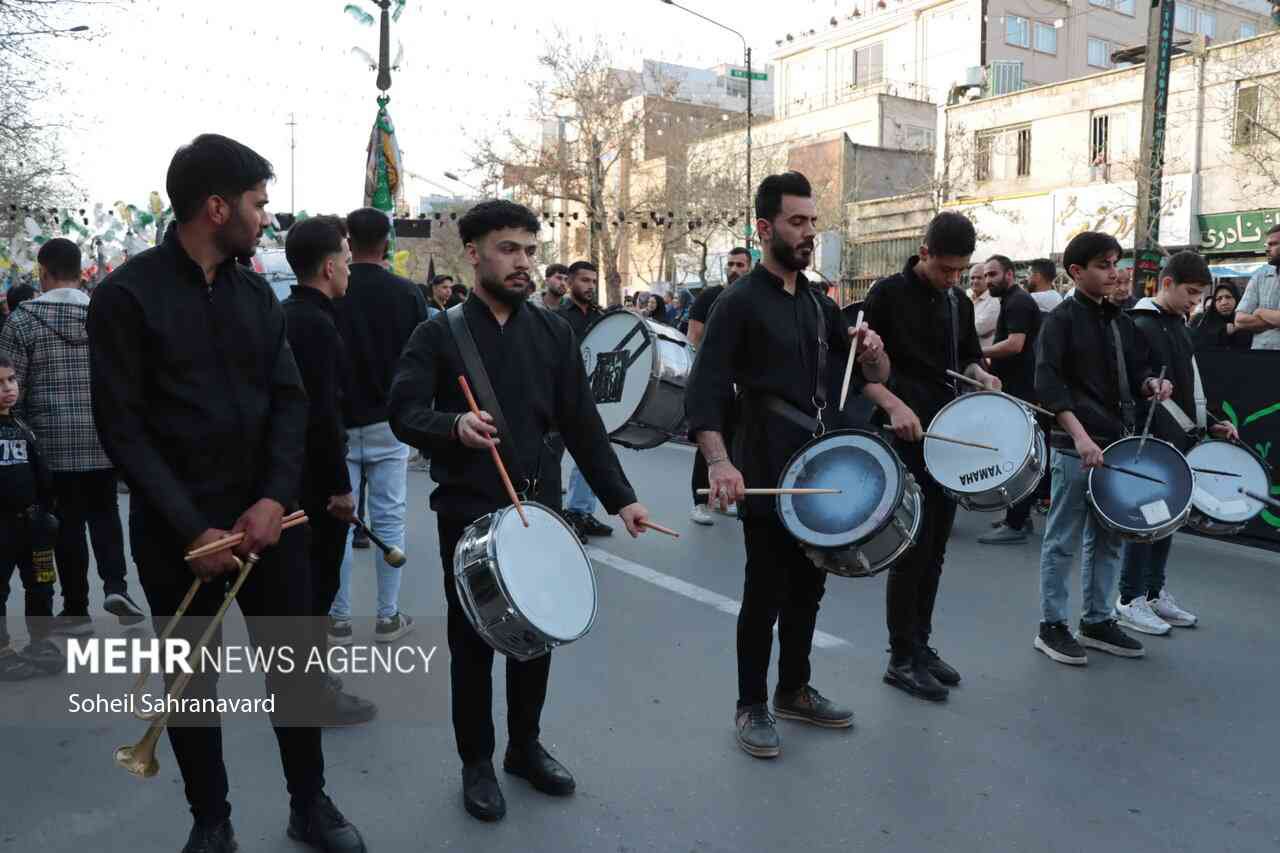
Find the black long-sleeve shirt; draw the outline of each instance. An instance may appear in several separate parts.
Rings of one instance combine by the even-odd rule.
[[[789,459],[813,434],[761,405],[760,394],[780,398],[811,417],[816,416],[815,396],[819,337],[829,345],[828,362],[843,366],[849,349],[847,327],[833,301],[813,290],[803,275],[798,275],[794,296],[785,291],[783,281],[760,264],[724,292],[713,305],[686,389],[685,406],[691,439],[705,431],[734,433],[731,454],[749,488],[775,488]],[[761,520],[773,517],[773,498],[752,496],[740,505],[744,519]],[[740,405],[735,397],[734,384],[739,388]]]
[[[883,340],[894,371],[887,386],[917,415],[925,429],[942,407],[956,397],[955,381],[945,373],[950,368],[962,373],[983,358],[976,329],[973,304],[955,288],[939,289],[914,272],[920,258],[911,256],[902,272],[875,282],[864,303],[865,321]],[[953,363],[951,304],[956,308],[954,327],[958,332]]]
[[[309,401],[305,458],[299,494],[301,499],[310,503],[323,502],[330,496],[348,494],[352,488],[346,463],[347,438],[341,409],[345,355],[342,341],[335,326],[333,304],[329,297],[312,287],[294,286],[283,307],[286,316],[288,337]]]
[[[570,298],[566,298],[557,312],[563,318],[568,322],[580,344],[584,337],[588,328],[603,314],[602,310],[595,302],[589,303],[585,312]]]
[[[345,296],[334,303],[337,328],[344,342],[350,371],[344,408],[346,427],[358,427],[387,421],[390,389],[401,353],[415,328],[427,318],[427,304],[419,287],[410,281],[395,275],[378,264],[356,263],[351,265],[348,290]]]
[[[158,515],[183,542],[190,542],[210,527],[228,528],[255,501],[269,497],[287,508],[295,504],[301,471],[307,416],[307,399],[286,337],[284,312],[264,279],[229,259],[218,267],[211,285],[181,245],[173,228],[159,246],[137,255],[106,278],[95,291],[88,317],[94,414],[102,444],[133,490],[135,507]]]
[[[1040,405],[1056,414],[1071,410],[1088,433],[1103,446],[1120,437],[1124,433],[1117,356],[1111,323],[1119,329],[1132,400],[1140,401],[1143,383],[1152,376],[1148,343],[1138,334],[1130,318],[1106,299],[1095,302],[1078,289],[1044,318],[1037,345],[1036,390]]]
[[[1000,378],[1005,392],[1029,401],[1034,401],[1035,347],[1043,320],[1042,313],[1034,299],[1022,288],[1015,285],[1000,297],[1001,307],[994,340],[997,344],[1007,340],[1010,335],[1020,333],[1025,335],[1023,347],[1019,353],[1001,358],[993,358],[991,372]]]
[[[498,436],[523,469],[523,476],[539,480],[533,499],[550,507],[559,508],[559,454],[545,438],[557,430],[589,484],[610,514],[637,500],[610,444],[591,393],[576,338],[568,324],[556,315],[522,303],[514,307],[505,325],[500,325],[486,304],[473,293],[463,305],[463,313],[513,436]],[[465,447],[452,434],[456,418],[469,410],[457,379],[466,373],[445,313],[417,327],[404,352],[391,389],[390,425],[400,440],[431,454],[431,475],[439,485],[431,496],[431,507],[437,514],[474,519],[510,503],[489,452]],[[518,490],[517,473],[509,472]]]
[[[34,504],[48,510],[53,509],[54,495],[50,469],[42,457],[36,437],[23,423],[10,414],[0,414],[0,514],[14,514],[24,512]]]

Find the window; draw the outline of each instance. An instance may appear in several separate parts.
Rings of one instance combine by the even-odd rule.
[[[1017,169],[1016,174],[1020,177],[1029,176],[1031,171],[1031,127],[1026,127],[1018,130],[1016,139]]]
[[[1110,0],[1090,0],[1090,5],[1106,8],[1110,8],[1111,5]]]
[[[1025,177],[1031,175],[1031,126],[1022,126],[980,131],[975,135],[975,177],[977,182]]]
[[[1017,16],[1009,15],[1006,19],[1006,44],[1027,48],[1031,48],[1030,25],[1028,19]]]
[[[1034,26],[1035,42],[1035,50],[1050,54],[1056,54],[1057,46],[1057,30],[1052,25],[1036,22]]]
[[[903,148],[918,151],[931,149],[934,144],[935,131],[931,128],[925,128],[913,126],[906,126],[903,137]]]
[[[1197,31],[1209,38],[1216,38],[1216,13],[1205,10],[1198,10],[1198,27]]]
[[[1110,117],[1106,115],[1093,116],[1091,123],[1090,146],[1090,162],[1092,166],[1102,166],[1107,164],[1109,160]]]
[[[1261,103],[1260,88],[1256,85],[1238,87],[1233,130],[1233,141],[1236,146],[1242,146],[1249,145],[1257,141],[1259,135],[1257,126]]]
[[[1238,37],[1242,39],[1251,38],[1257,35],[1257,28],[1255,24],[1247,22],[1245,22],[1240,25]]]
[[[1101,68],[1111,68],[1110,55],[1110,46],[1108,42],[1104,40],[1090,37],[1087,44],[1088,62],[1090,66]]]
[[[883,78],[883,43],[879,42],[859,48],[853,48],[846,46],[829,49],[827,53],[827,69],[828,89],[838,101],[851,89],[881,82]]]
[[[1196,11],[1195,7],[1180,3],[1175,7],[1175,28],[1184,32],[1191,33],[1195,33],[1195,15]]]
[[[1113,8],[1117,12],[1131,16],[1135,14],[1135,5],[1134,0],[1115,0]]]
[[[978,132],[975,142],[976,151],[975,162],[975,177],[978,182],[985,182],[992,179],[992,166],[994,142],[996,136],[994,132]]]
[[[865,47],[855,50],[854,79],[856,85],[867,85],[881,82],[883,78],[883,43],[878,43]]]

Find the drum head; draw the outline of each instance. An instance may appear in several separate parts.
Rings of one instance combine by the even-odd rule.
[[[928,438],[924,440],[925,468],[938,484],[958,494],[980,494],[1001,486],[1021,469],[1031,453],[1037,426],[1025,407],[1001,394],[978,392],[963,396],[946,405],[929,425],[928,432],[1000,448],[998,453]]]
[[[1091,469],[1089,476],[1089,490],[1096,507],[1115,524],[1138,532],[1158,529],[1184,512],[1190,505],[1192,490],[1191,470],[1185,457],[1172,445],[1156,439],[1147,439],[1141,458],[1136,457],[1141,437],[1130,437],[1111,444],[1104,451],[1104,462],[1130,469],[1164,481],[1163,485],[1118,471],[1101,468]]]
[[[581,344],[582,355],[596,404],[607,433],[612,434],[624,426],[639,408],[648,389],[654,368],[655,350],[653,345],[654,335],[647,322],[624,309],[605,313],[588,331]]]
[[[812,440],[793,456],[780,481],[780,488],[839,488],[844,493],[836,495],[779,495],[777,507],[784,527],[803,543],[824,548],[843,547],[870,538],[888,523],[902,496],[903,480],[900,463],[890,447],[880,439],[865,433],[841,430]]]
[[[512,600],[529,622],[550,637],[566,642],[579,638],[590,628],[596,611],[596,585],[591,565],[577,537],[557,514],[538,504],[524,503],[530,527],[525,528],[513,506],[503,510],[493,533],[502,580]]]
[[[1252,452],[1234,443],[1217,440],[1210,440],[1197,444],[1186,457],[1192,468],[1204,468],[1234,473],[1241,476],[1230,477],[1193,471],[1194,480],[1193,503],[1198,510],[1216,521],[1242,523],[1258,515],[1264,508],[1263,504],[1239,493],[1240,488],[1262,495],[1271,494],[1268,471]]]

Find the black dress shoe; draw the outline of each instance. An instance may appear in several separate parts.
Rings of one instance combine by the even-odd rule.
[[[931,701],[941,701],[946,699],[949,692],[929,671],[928,667],[917,657],[891,657],[891,659],[883,681],[912,695]]]
[[[182,853],[231,853],[239,848],[234,836],[234,831],[229,819],[215,825],[203,825],[198,822],[194,824]]]
[[[367,849],[359,832],[340,812],[327,795],[321,792],[303,809],[291,809],[287,832],[290,838],[309,845],[326,853],[367,853]]]
[[[958,671],[941,659],[933,647],[924,646],[917,653],[923,660],[928,670],[939,683],[948,686],[955,686],[960,683],[961,677]]]
[[[372,702],[348,693],[342,692],[340,688],[341,682],[335,679],[324,682],[317,709],[318,723],[323,727],[335,727],[357,725],[369,722],[377,716],[377,706]]]
[[[463,798],[466,811],[479,820],[490,822],[501,820],[506,814],[506,805],[491,762],[485,761],[464,766],[462,771],[463,781]]]
[[[503,761],[504,772],[526,779],[538,791],[554,796],[565,796],[574,792],[576,785],[574,778],[566,768],[551,756],[537,741],[525,747],[509,746]]]

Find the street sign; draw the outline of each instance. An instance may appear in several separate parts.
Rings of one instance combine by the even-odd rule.
[[[730,69],[729,74],[731,77],[743,79],[749,78],[756,81],[767,81],[768,77],[767,72],[751,72],[749,76],[747,71],[738,69]]]

